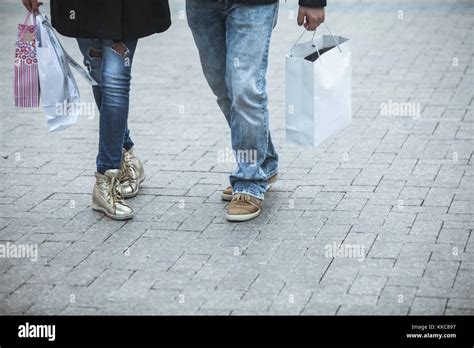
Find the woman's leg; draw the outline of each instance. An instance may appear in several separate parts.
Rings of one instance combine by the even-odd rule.
[[[122,43],[126,46],[121,46],[120,43],[109,42],[101,40],[91,39],[77,39],[82,54],[84,58],[84,63],[87,67],[92,77],[98,82],[98,86],[93,86],[93,92],[96,103],[100,113],[102,113],[103,84],[102,79],[104,61],[109,71],[109,75],[112,74],[121,72],[120,64],[112,64],[113,68],[110,67],[111,61],[104,60],[103,46],[105,45],[109,46],[109,50],[114,43],[120,49],[122,49],[121,54],[128,53],[123,57],[123,65],[128,65],[128,72],[125,70],[126,75],[130,75],[131,64],[136,46],[136,41]],[[130,137],[130,131],[126,122],[123,137],[123,148],[128,151],[132,148],[134,144]],[[98,172],[105,172],[104,167],[100,168],[98,155],[97,162]],[[128,117],[128,106],[127,108],[127,119]],[[128,77],[128,85],[130,81]],[[105,118],[101,117],[101,121]],[[114,68],[119,70],[114,71]]]
[[[120,169],[122,158],[122,150],[129,137],[127,124],[129,108],[129,99],[132,63],[135,50],[137,44],[137,40],[128,40],[124,42],[114,42],[110,40],[103,40],[102,47],[101,92],[102,96],[100,108],[99,145],[99,153],[97,157],[97,172],[104,173],[107,169]]]
[[[124,162],[134,165],[130,157],[134,158],[136,162],[139,162],[130,150],[133,145],[130,138],[127,125],[132,61],[137,41],[118,42],[99,40],[88,40],[78,39],[79,46],[84,56],[85,65],[89,68],[91,74],[100,85],[93,87],[94,96],[100,112],[99,141],[99,153],[97,157],[97,164],[96,183],[93,190],[92,199],[92,205],[93,209],[104,213],[111,218],[119,220],[131,219],[133,215],[133,209],[123,201],[122,181],[124,177]],[[127,160],[123,160],[123,146],[127,146],[128,153]],[[131,170],[127,167],[127,172]]]

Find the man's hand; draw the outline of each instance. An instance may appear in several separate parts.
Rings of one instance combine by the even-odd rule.
[[[27,10],[35,15],[37,15],[39,11],[39,6],[43,4],[37,0],[22,0],[23,5],[24,5]]]
[[[300,6],[297,21],[299,26],[304,25],[305,29],[310,31],[314,31],[320,24],[324,22],[325,18],[325,7],[316,8]]]

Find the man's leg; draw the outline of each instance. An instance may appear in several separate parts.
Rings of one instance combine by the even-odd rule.
[[[231,103],[225,81],[226,67],[226,28],[225,17],[222,11],[223,5],[214,0],[186,0],[186,9],[188,24],[192,32],[197,47],[199,52],[202,69],[205,77],[210,87],[217,99],[218,104],[224,114],[230,127],[230,113]]]
[[[217,102],[226,118],[230,127],[231,124],[231,102],[226,82],[226,67],[227,53],[226,34],[227,30],[226,25],[226,18],[225,9],[229,7],[221,4],[214,0],[204,0],[200,1],[186,0],[186,6],[187,16],[189,25],[193,34],[194,39],[199,52],[203,72],[208,83],[217,98]],[[270,133],[268,133],[268,148],[262,168],[269,178],[277,172],[277,163],[278,157],[271,139]]]
[[[226,80],[231,101],[231,125],[233,150],[237,154],[239,166],[237,171],[230,177],[235,193],[245,193],[262,200],[266,191],[269,177],[277,172],[277,156],[271,141],[268,120],[268,99],[266,91],[266,74],[268,62],[268,53],[271,36],[278,10],[278,4],[260,5],[245,5],[237,4],[230,7],[227,13],[226,22],[227,33],[226,37],[227,47]]]

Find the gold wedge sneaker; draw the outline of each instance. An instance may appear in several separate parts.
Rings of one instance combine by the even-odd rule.
[[[127,151],[124,150],[123,155],[121,167],[122,176],[120,179],[120,184],[122,189],[122,193],[124,198],[130,198],[135,196],[138,194],[141,183],[145,180],[144,168],[141,162],[135,154],[133,148]]]
[[[96,181],[92,195],[92,208],[97,211],[104,213],[109,217],[116,220],[127,220],[133,218],[133,209],[125,203],[122,195],[120,182],[121,172],[119,169],[112,169],[106,171],[104,174],[96,173]]]

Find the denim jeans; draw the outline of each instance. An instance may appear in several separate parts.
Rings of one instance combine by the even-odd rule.
[[[266,74],[268,62],[268,52],[272,31],[276,23],[279,3],[259,5],[231,4],[226,0],[186,0],[187,19],[199,52],[203,72],[231,129],[232,150],[239,166],[229,178],[235,193],[247,193],[262,200],[268,187],[268,179],[278,171],[278,156],[272,142],[269,128],[268,101],[266,90]]]
[[[102,173],[110,169],[119,169],[122,158],[122,148],[129,150],[134,145],[130,137],[130,132],[128,127],[129,98],[131,75],[131,69],[133,57],[138,40],[127,40],[123,42],[126,48],[124,52],[119,51],[112,40],[77,39],[81,51],[84,57],[84,62],[93,78],[98,82],[98,86],[93,86],[94,98],[100,113],[99,132],[99,148],[96,161],[97,172]]]

